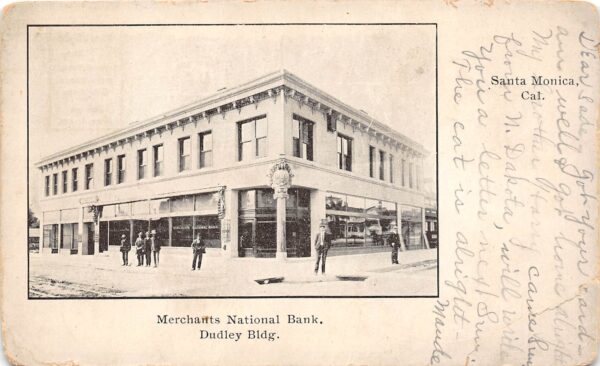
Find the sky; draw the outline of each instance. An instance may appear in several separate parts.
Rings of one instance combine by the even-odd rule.
[[[145,120],[213,94],[223,87],[232,87],[284,68],[318,88],[357,109],[362,109],[376,119],[424,145],[433,154],[426,175],[435,176],[435,28],[431,26],[343,26],[321,25],[299,26],[237,26],[155,27],[50,27],[30,29],[30,111],[30,192],[32,209],[38,213],[37,199],[41,177],[32,165],[43,157],[122,128],[133,122]]]

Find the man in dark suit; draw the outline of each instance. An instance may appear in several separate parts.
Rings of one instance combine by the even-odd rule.
[[[198,233],[196,239],[194,239],[191,245],[193,253],[193,258],[192,271],[196,270],[196,266],[198,270],[200,270],[202,261],[202,258],[205,251],[205,246],[200,234],[201,233]]]
[[[157,239],[155,231],[152,231],[150,240],[151,242],[151,249],[153,257],[154,263],[154,267],[158,267],[159,263],[159,259],[161,247],[161,242]]]
[[[391,233],[388,238],[388,242],[391,247],[392,247],[392,251],[391,256],[392,264],[398,264],[398,253],[400,246],[400,241],[399,236],[397,232],[397,228],[398,227],[394,226],[391,229]]]
[[[151,245],[150,234],[147,230],[144,240],[144,255],[145,253],[146,266],[150,267],[151,263],[151,255],[152,257],[151,250]]]
[[[315,239],[314,247],[317,254],[317,258],[314,271],[317,276],[319,268],[319,264],[321,261],[321,271],[323,275],[325,274],[326,262],[327,253],[331,245],[331,237],[329,233],[327,233],[327,224],[325,220],[322,220],[320,225],[319,232]]]
[[[120,251],[122,252],[122,256],[123,266],[128,266],[128,256],[130,249],[131,251],[131,246],[130,242],[126,239],[126,235],[122,233],[121,240],[121,244]]]

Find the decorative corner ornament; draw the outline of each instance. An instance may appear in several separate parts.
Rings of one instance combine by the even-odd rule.
[[[223,186],[219,185],[218,190],[213,197],[217,200],[218,216],[219,220],[223,220],[225,217],[225,196],[226,186]]]
[[[287,198],[287,190],[291,187],[293,175],[292,170],[286,159],[282,156],[271,168],[269,173],[270,183],[271,186],[274,190],[274,197],[277,198],[281,197],[283,198]]]
[[[88,212],[92,212],[93,214],[93,220],[96,225],[97,225],[102,214],[102,212],[103,206],[96,205],[92,205],[88,207]]]

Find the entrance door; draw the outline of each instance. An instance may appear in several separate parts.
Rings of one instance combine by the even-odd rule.
[[[238,242],[239,246],[238,251],[240,257],[254,257],[254,230],[253,228],[254,224],[254,220],[240,220],[239,225],[239,233]]]
[[[85,254],[91,255],[95,254],[94,251],[94,226],[96,226],[92,223],[85,223],[87,236],[87,251]]]
[[[256,226],[255,247],[255,257],[275,257],[276,251],[276,222],[257,222]]]
[[[310,257],[310,220],[303,218],[288,218],[289,221],[286,224],[286,248],[288,257]]]

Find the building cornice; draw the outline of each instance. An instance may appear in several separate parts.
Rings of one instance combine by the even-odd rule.
[[[34,165],[42,170],[80,160],[88,157],[155,134],[161,134],[189,124],[196,124],[202,121],[211,119],[220,115],[224,118],[227,112],[270,99],[275,101],[281,94],[285,98],[292,98],[302,105],[306,105],[325,114],[330,114],[342,124],[348,124],[355,128],[416,157],[423,157],[427,152],[421,145],[377,121],[365,113],[355,109],[313,86],[285,70],[281,70],[221,92],[153,118],[131,124],[122,129],[48,156],[38,162]]]

